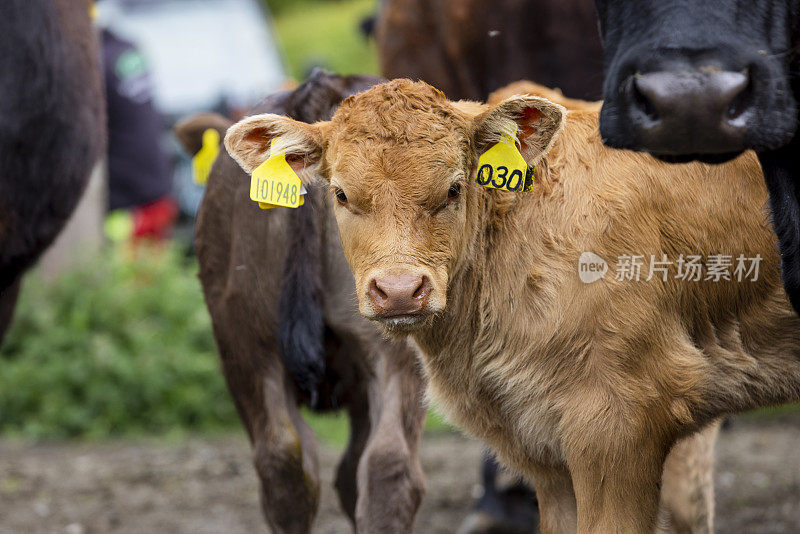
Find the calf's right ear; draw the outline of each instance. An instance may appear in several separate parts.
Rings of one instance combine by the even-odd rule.
[[[302,177],[301,171],[315,170],[320,161],[322,154],[324,123],[307,124],[284,116],[272,114],[263,114],[248,117],[230,127],[225,135],[224,144],[231,157],[249,174],[270,157],[272,151],[283,152],[289,165]]]

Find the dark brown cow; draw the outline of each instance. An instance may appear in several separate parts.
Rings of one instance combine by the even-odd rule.
[[[530,79],[550,87],[558,87],[569,97],[595,100],[601,95],[603,58],[593,1],[587,0],[384,0],[377,24],[377,38],[382,74],[388,78],[406,77],[424,80],[445,92],[449,98],[485,100],[491,92],[515,80]]]
[[[96,44],[89,17],[89,2],[70,0],[4,0],[0,8],[0,342],[10,321],[22,274],[54,239],[66,222],[82,194],[91,172],[103,149],[105,121]]]
[[[301,403],[320,409],[344,408],[351,421],[351,440],[337,471],[336,484],[341,504],[360,532],[409,532],[425,487],[417,455],[425,413],[422,401],[423,381],[416,366],[414,353],[404,344],[384,341],[375,327],[359,316],[355,303],[353,279],[343,255],[324,186],[310,187],[302,208],[262,210],[249,197],[249,178],[223,149],[211,172],[205,196],[198,215],[196,243],[202,283],[229,388],[253,444],[255,466],[261,481],[261,502],[267,522],[275,532],[309,532],[318,505],[320,488],[315,437],[299,413]],[[254,111],[284,114],[307,122],[328,119],[343,98],[380,80],[365,76],[341,77],[317,71],[297,90],[272,96]],[[195,153],[206,128],[216,128],[223,136],[230,122],[216,115],[200,115],[178,125],[175,132],[189,152]]]

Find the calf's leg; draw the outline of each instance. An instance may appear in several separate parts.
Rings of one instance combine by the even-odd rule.
[[[542,534],[574,534],[577,529],[578,519],[576,501],[570,474],[567,470],[543,466],[536,466],[533,470],[533,479],[539,504],[540,518],[540,526]]]
[[[352,522],[356,524],[356,507],[358,496],[357,472],[360,459],[368,440],[370,428],[368,402],[366,392],[359,392],[351,406],[348,406],[348,415],[350,423],[350,437],[348,445],[337,469],[335,484],[341,506]]]
[[[713,478],[713,454],[720,423],[716,421],[707,427],[679,441],[670,452],[665,462],[662,478],[661,504],[659,525],[663,532],[678,534],[709,534],[713,532],[714,499]]]
[[[302,533],[309,532],[319,504],[319,469],[316,438],[302,417],[289,385],[280,383],[272,377],[263,377],[264,391],[263,400],[267,411],[265,423],[258,427],[254,435],[254,461],[261,483],[261,503],[267,521],[275,533]],[[288,381],[287,376],[281,376],[282,381]]]
[[[358,533],[392,533],[403,534],[411,532],[415,515],[425,490],[424,477],[418,455],[418,451],[426,414],[423,398],[424,380],[419,371],[414,352],[403,343],[383,344],[384,349],[373,357],[375,375],[368,384],[370,434],[358,466],[358,497],[356,507],[356,524]]]
[[[577,531],[583,534],[648,534],[655,531],[659,502],[661,475],[666,452],[656,440],[652,440],[647,436],[627,436],[622,432],[607,432],[614,440],[605,440],[605,447],[591,445],[567,450],[567,460],[577,503]],[[544,515],[545,505],[541,496],[541,489],[537,479],[536,486],[540,494],[540,507]],[[598,437],[604,434],[586,431],[586,436]]]
[[[266,521],[273,532],[283,534],[304,534],[310,532],[319,503],[319,471],[316,440],[311,430],[302,418],[295,398],[294,387],[276,352],[252,352],[265,345],[253,340],[250,344],[242,335],[229,341],[217,331],[217,338],[227,384],[252,443],[254,465],[261,484],[260,501]]]

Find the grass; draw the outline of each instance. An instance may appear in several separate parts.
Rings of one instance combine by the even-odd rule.
[[[349,435],[349,425],[348,420],[344,412],[340,412],[329,414],[319,414],[311,412],[308,410],[303,410],[303,416],[312,428],[319,439],[323,442],[334,447],[343,448],[347,443]],[[433,409],[428,412],[425,424],[425,434],[431,435],[455,432],[458,431],[446,422],[436,410]]]
[[[196,276],[196,264],[181,257],[177,250],[138,250],[136,257],[113,247],[84,266],[51,282],[44,282],[35,274],[26,278],[15,318],[0,353],[0,432],[27,438],[107,437],[146,434],[164,435],[176,432],[214,432],[238,427],[237,417],[220,374],[210,323]]]
[[[188,433],[215,434],[239,430],[241,426],[221,374],[208,315],[197,276],[196,261],[184,258],[177,249],[138,249],[134,256],[124,247],[111,247],[79,268],[47,283],[33,273],[26,278],[13,323],[0,350],[0,435],[31,439],[134,437],[150,436],[179,437]],[[341,447],[347,442],[348,426],[345,415],[304,414],[322,441]],[[448,427],[436,416],[431,416],[428,430],[441,431]]]
[[[290,74],[298,80],[304,79],[309,70],[316,65],[341,74],[351,74],[358,73],[377,74],[379,69],[374,44],[362,35],[358,26],[362,19],[376,10],[375,0],[305,0],[291,5],[282,6],[275,16],[275,24],[288,64]]]

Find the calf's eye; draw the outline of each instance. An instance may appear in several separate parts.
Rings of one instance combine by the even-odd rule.
[[[456,183],[451,185],[448,191],[448,200],[452,201],[456,200],[460,197],[461,193],[461,183]]]
[[[336,189],[335,194],[336,197],[338,201],[342,204],[346,204],[348,200],[346,195],[345,194],[342,189]]]

